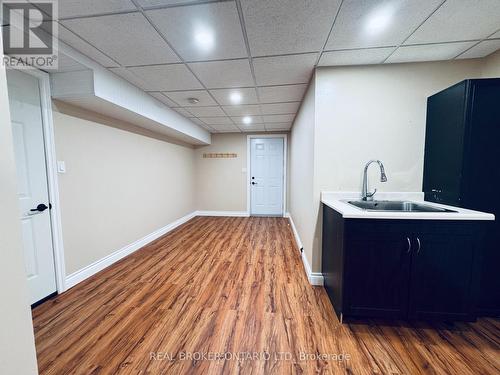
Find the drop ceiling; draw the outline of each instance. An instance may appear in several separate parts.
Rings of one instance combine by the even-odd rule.
[[[374,64],[484,57],[500,48],[500,0],[246,0],[224,1],[162,0],[66,0],[59,2],[59,39],[143,90],[184,116],[213,133],[288,130],[291,126],[315,66]],[[61,69],[76,68],[75,63],[61,61]],[[235,92],[240,100],[237,105],[230,99]],[[198,99],[195,104],[190,98]]]

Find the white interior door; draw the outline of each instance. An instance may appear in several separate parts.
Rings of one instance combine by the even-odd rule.
[[[36,302],[56,291],[56,282],[49,205],[47,177],[39,83],[37,78],[19,71],[7,70],[8,88],[18,185],[18,193],[23,241],[25,266],[29,286],[31,303]]]
[[[250,144],[251,148],[250,152],[251,156],[250,168],[251,212],[252,215],[279,216],[283,215],[284,164],[284,142],[283,138],[252,138]]]

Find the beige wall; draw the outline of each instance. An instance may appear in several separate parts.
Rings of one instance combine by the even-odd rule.
[[[256,133],[221,133],[212,135],[212,144],[196,148],[196,205],[198,210],[207,211],[232,211],[247,212],[247,135]],[[238,154],[237,158],[203,158],[203,154],[212,152],[229,153],[234,153]],[[287,173],[287,191],[289,191],[289,175],[288,168]],[[287,209],[289,206],[289,194],[287,194]],[[282,132],[279,134],[284,134],[287,132]],[[289,151],[289,143],[287,148]]]
[[[246,156],[247,139],[246,135],[241,133],[228,133],[224,134],[212,134],[212,144],[210,145],[197,148],[195,153],[196,167],[196,206],[198,210],[211,211],[247,211],[246,188],[247,190],[246,182],[247,176],[245,170],[247,167],[247,154]],[[212,152],[233,153],[238,154],[237,158],[229,158],[225,159],[219,158],[203,158],[203,154]]]
[[[466,60],[462,61],[381,65],[356,67],[322,68],[317,70],[316,93],[316,120],[315,145],[317,157],[317,190],[360,191],[363,166],[369,159],[379,159],[383,161],[388,175],[388,182],[377,186],[382,191],[421,191],[423,167],[426,109],[427,97],[449,86],[466,78],[481,77],[481,65],[479,60]],[[376,168],[372,169],[372,187],[376,181]]]
[[[0,222],[0,286],[0,302],[0,374],[18,374],[29,375],[37,373],[37,368],[31,312],[28,300],[28,290],[22,251],[22,246],[17,195],[15,169],[6,80],[4,67],[0,65],[0,195],[1,199]],[[1,32],[0,30],[0,51],[3,51]],[[4,56],[0,52],[0,57]]]
[[[484,59],[484,62],[482,70],[482,76],[486,78],[499,78],[500,76],[500,50],[498,50],[498,51],[488,56]]]
[[[92,115],[87,111],[83,117],[76,109],[57,105],[64,113],[54,111],[54,122],[57,159],[65,161],[67,172],[59,175],[59,184],[62,214],[62,224],[65,253],[66,271],[68,275],[155,231],[195,210],[194,186],[195,182],[194,148],[170,143],[124,130],[127,126],[120,124],[121,129],[101,124],[108,121],[99,117],[91,121]]]
[[[294,123],[290,141],[290,208],[289,210],[297,230],[300,235],[306,258],[311,265],[312,259],[314,224],[315,219],[313,205],[314,158],[314,135],[315,113],[315,81],[313,77]]]

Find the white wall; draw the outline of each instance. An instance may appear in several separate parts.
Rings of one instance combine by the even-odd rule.
[[[196,210],[195,205],[195,181],[194,148],[171,143],[125,130],[127,126],[111,119],[94,118],[90,112],[79,113],[77,108],[65,106],[60,103],[56,105],[65,112],[54,112],[54,122],[57,159],[65,161],[67,170],[66,174],[59,174],[59,182],[63,236],[65,252],[66,271],[68,275],[84,267]],[[123,129],[102,124],[115,123]]]
[[[315,80],[313,76],[294,123],[290,139],[290,206],[289,210],[301,240],[306,258],[311,266],[313,257],[312,251],[313,247],[313,239],[315,216],[314,218],[315,211],[313,205],[314,158],[314,139],[315,117]]]
[[[0,221],[0,286],[0,347],[0,374],[18,374],[29,375],[37,373],[37,368],[31,312],[28,300],[28,290],[24,264],[19,216],[14,158],[5,69],[0,64],[0,196],[1,200]],[[3,51],[1,31],[0,29],[0,51]],[[4,56],[0,52],[0,57]]]

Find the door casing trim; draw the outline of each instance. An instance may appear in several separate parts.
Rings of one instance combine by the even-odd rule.
[[[49,198],[52,207],[49,211],[51,226],[51,233],[54,256],[54,266],[57,292],[62,294],[66,289],[66,285],[65,281],[66,277],[65,267],[64,250],[62,231],[60,203],[57,170],[57,165],[55,141],[51,100],[50,77],[48,73],[39,70],[35,68],[23,68],[18,71],[28,74],[38,79],[39,85],[42,117],[43,137],[47,175],[47,179]]]
[[[251,134],[247,136],[247,190],[247,215],[251,217],[251,199],[250,182],[251,160],[251,139],[268,138],[282,138],[284,146],[283,155],[283,194],[282,215],[284,218],[287,209],[286,205],[287,201],[287,151],[287,134]]]

